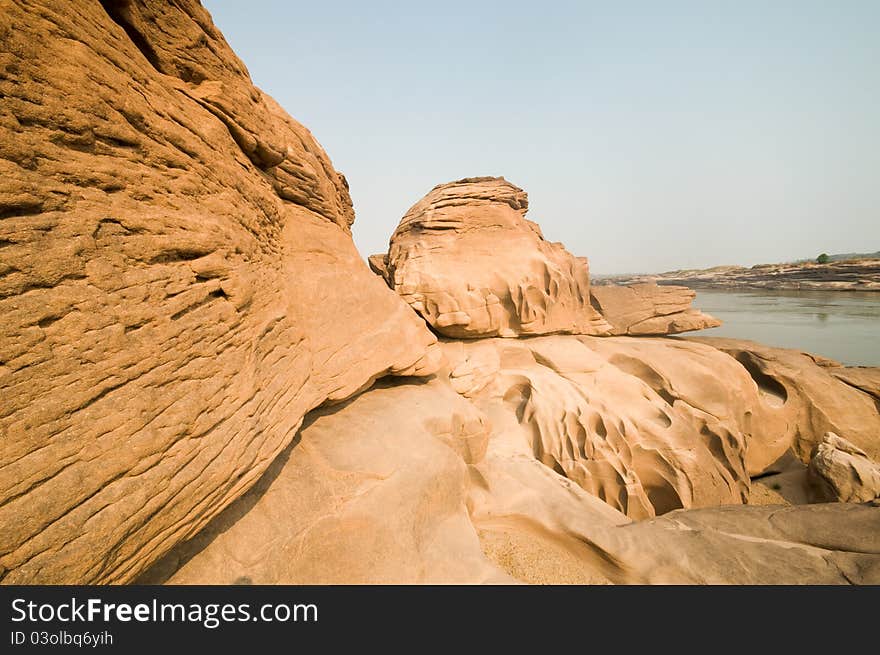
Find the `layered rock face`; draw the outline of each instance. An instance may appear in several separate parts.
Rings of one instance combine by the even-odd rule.
[[[721,266],[703,270],[682,270],[650,275],[620,276],[604,279],[604,283],[628,284],[659,281],[665,283],[683,284],[691,288],[711,288],[732,289],[743,288],[789,290],[870,291],[880,291],[880,259],[873,256],[849,260],[833,261],[823,264],[808,262],[755,265],[751,267]]]
[[[748,371],[768,403],[781,409],[786,421],[786,439],[790,439],[793,451],[802,462],[809,463],[813,449],[822,439],[827,432],[833,432],[862,450],[874,461],[880,461],[880,398],[877,394],[880,369],[843,367],[838,363],[795,350],[771,347],[744,340],[709,337],[687,337],[687,341],[708,344],[730,355]]]
[[[586,259],[572,256],[561,244],[545,241],[539,227],[524,217],[528,207],[527,193],[502,178],[479,177],[438,185],[408,211],[391,238],[389,253],[383,258],[373,258],[373,269],[384,274],[389,285],[441,335],[462,338],[497,336],[507,337],[555,333],[602,334],[609,332],[609,327],[590,304],[589,270]]]
[[[672,334],[721,326],[721,321],[698,310],[690,307],[697,293],[685,287],[677,286],[661,286],[651,283],[626,286],[594,286],[590,289],[594,306],[612,327],[612,335],[655,335]]]
[[[291,442],[305,413],[325,401],[346,398],[386,373],[425,374],[435,370],[439,351],[424,324],[362,264],[349,236],[353,213],[346,182],[311,135],[256,87],[198,2],[3,1],[0,15],[0,365],[0,574],[4,582],[128,582],[175,543],[192,536],[255,481]]]
[[[590,336],[668,333],[710,321],[690,311],[688,294],[645,287],[591,295],[586,261],[543,239],[537,226],[525,219],[526,193],[500,178],[471,178],[437,187],[407,213],[385,255],[369,261],[396,293],[368,270],[350,241],[353,212],[345,181],[310,134],[257,88],[198,2],[0,0],[0,515],[1,582],[350,583],[548,582],[627,583],[880,583],[880,505],[871,498],[880,446],[880,370],[846,368],[810,355],[735,340]],[[789,459],[836,499],[869,502],[751,508],[753,476],[778,472]],[[427,325],[448,337],[438,344]]]

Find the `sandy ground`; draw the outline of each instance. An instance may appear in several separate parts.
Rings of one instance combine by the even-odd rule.
[[[588,562],[593,554],[573,538],[570,543],[564,543],[558,535],[529,533],[517,529],[511,525],[498,524],[481,528],[478,533],[482,549],[486,556],[513,577],[525,583],[534,584],[579,584],[602,585],[613,584],[604,575],[590,568]]]

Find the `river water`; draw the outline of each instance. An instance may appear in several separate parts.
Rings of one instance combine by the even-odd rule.
[[[722,320],[725,324],[718,328],[686,333],[686,335],[721,336],[753,340],[769,345],[802,350],[834,359],[849,365],[880,366],[880,292],[749,290],[736,290],[699,289],[693,306]]]

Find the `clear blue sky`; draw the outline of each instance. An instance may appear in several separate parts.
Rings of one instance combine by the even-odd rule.
[[[589,258],[597,273],[662,271],[674,268],[781,261],[828,253],[880,250],[880,0],[841,1],[565,2],[457,2],[322,2],[202,0],[257,83],[314,133],[350,183],[356,214],[354,238],[362,255],[386,251],[388,238],[406,210],[435,184],[466,176],[502,175],[530,192],[530,218],[540,223],[546,236]]]

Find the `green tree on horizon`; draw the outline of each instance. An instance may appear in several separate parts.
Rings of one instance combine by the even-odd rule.
[[[829,262],[830,258],[828,254],[826,253],[822,253],[816,258],[816,262],[819,264],[825,264]]]

